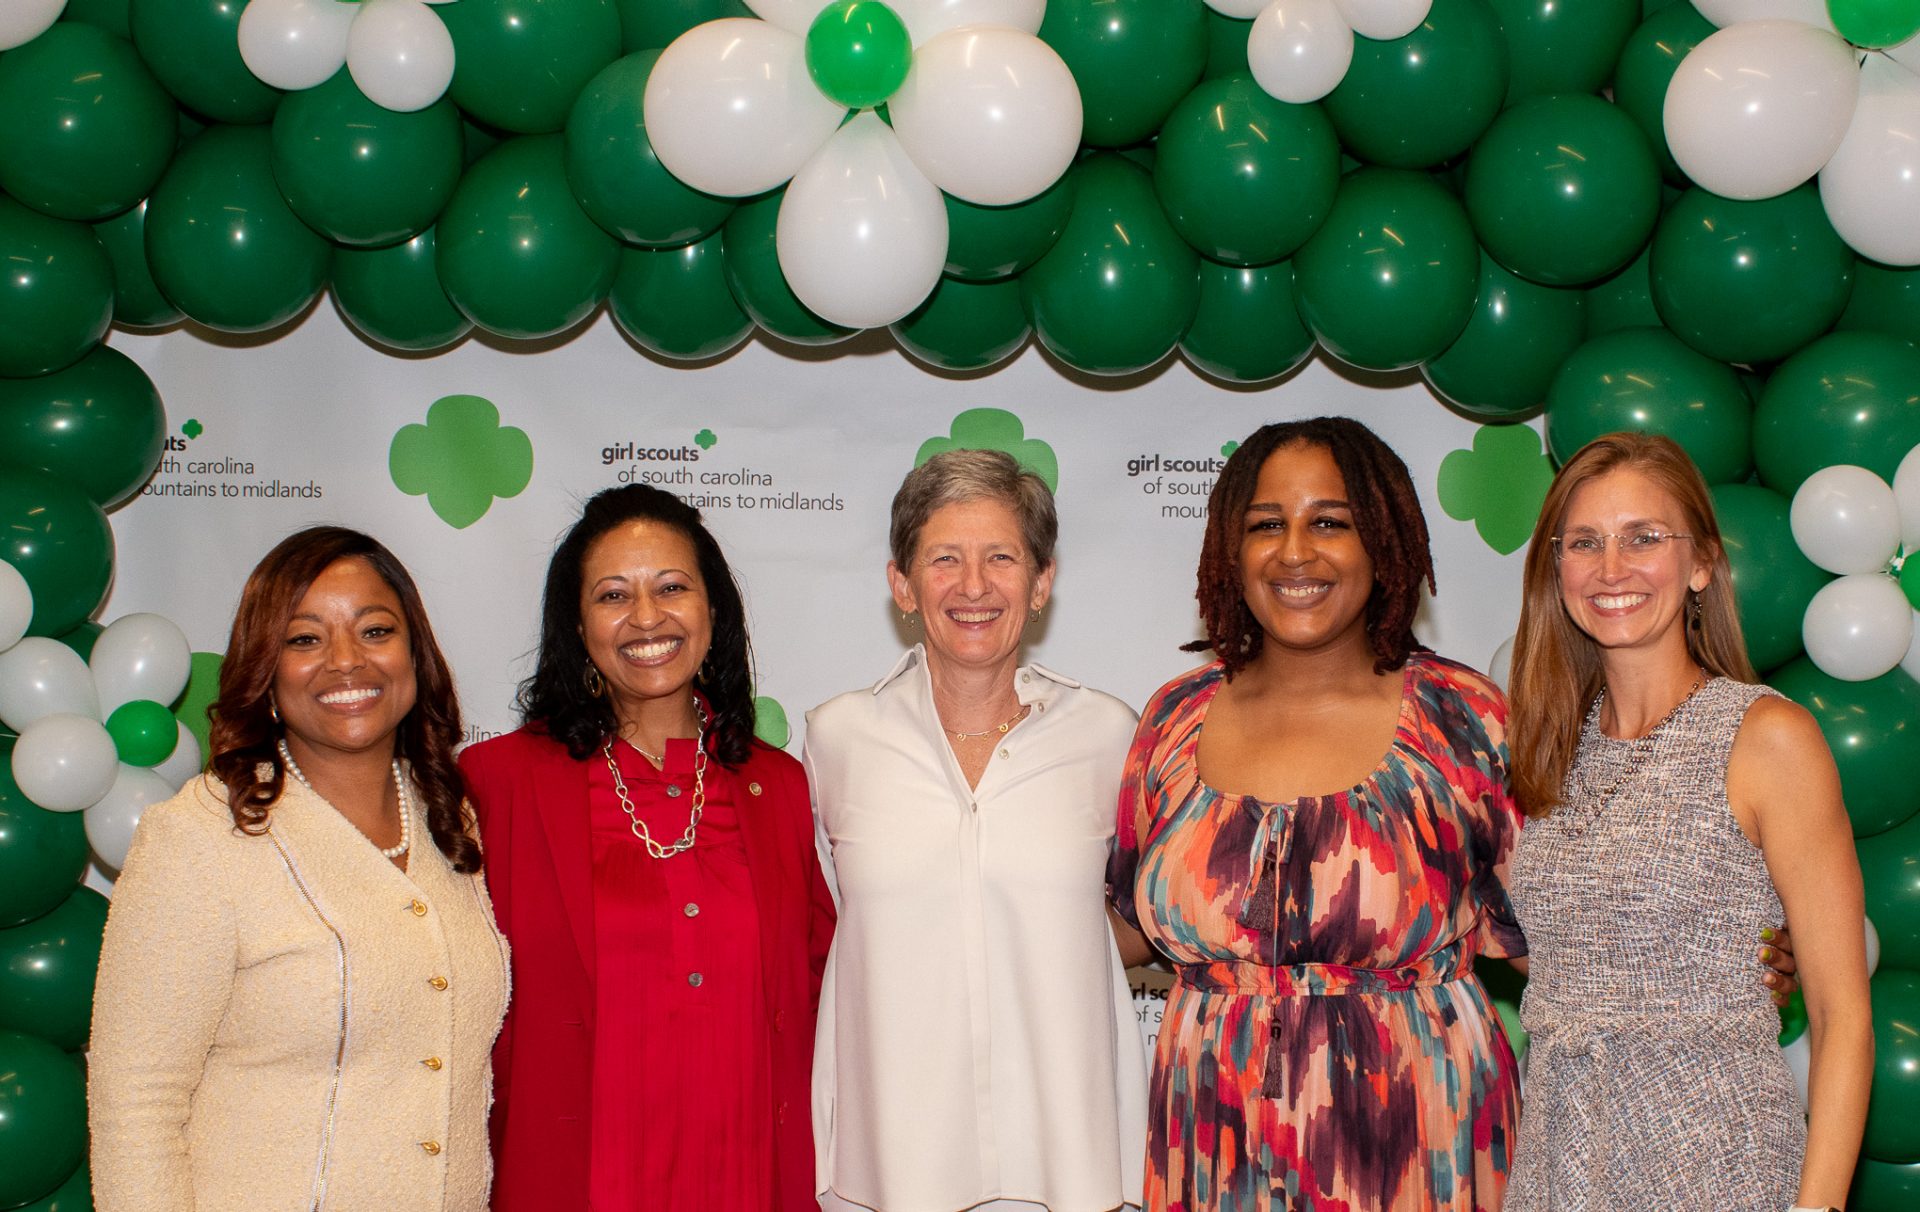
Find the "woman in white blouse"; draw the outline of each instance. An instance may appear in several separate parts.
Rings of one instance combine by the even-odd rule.
[[[1102,892],[1119,779],[1136,718],[1120,701],[1018,658],[1025,625],[1039,618],[1050,593],[1057,522],[1049,489],[1002,451],[957,451],[937,456],[907,476],[893,503],[888,578],[901,614],[926,637],[873,687],[841,695],[809,713],[804,755],[841,915],[822,993],[813,1085],[818,1185],[827,1212],[955,1212],[969,1208],[1101,1212],[1139,1201],[1144,1150],[1144,1053]]]

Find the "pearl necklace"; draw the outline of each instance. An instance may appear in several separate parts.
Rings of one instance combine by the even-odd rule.
[[[401,827],[400,841],[392,847],[379,848],[379,853],[386,859],[396,859],[408,853],[411,842],[412,800],[399,762],[396,757],[391,768],[398,799]],[[279,753],[286,770],[309,791],[319,795],[293,757],[283,737],[277,743]]]

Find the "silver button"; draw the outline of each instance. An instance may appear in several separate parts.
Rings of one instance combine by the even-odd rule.
[[[1022,683],[1031,683],[1031,674],[1022,674],[1021,679]]]
[[[666,787],[666,794],[670,797],[679,797],[682,793],[681,788],[676,784],[668,784]]]
[[[689,973],[687,980],[689,985],[696,988],[701,986],[704,978],[700,972]]]
[[[1035,704],[1035,710],[1043,713],[1046,708],[1046,704],[1043,702]]]
[[[684,907],[683,911],[686,917],[691,918],[698,916],[700,912],[700,908],[697,903],[689,902]]]

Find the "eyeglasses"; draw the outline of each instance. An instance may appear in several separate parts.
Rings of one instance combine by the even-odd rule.
[[[1614,542],[1623,560],[1636,563],[1649,562],[1657,558],[1671,540],[1692,540],[1692,535],[1665,532],[1655,529],[1644,528],[1621,534],[1588,533],[1552,536],[1550,540],[1557,559],[1563,562],[1582,564],[1598,563],[1603,557],[1609,540]]]

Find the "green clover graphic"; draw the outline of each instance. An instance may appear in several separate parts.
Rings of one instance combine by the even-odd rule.
[[[433,512],[451,527],[464,530],[486,514],[495,498],[511,498],[527,488],[533,471],[533,448],[526,432],[502,425],[497,407],[483,397],[453,394],[435,401],[428,410],[426,424],[407,424],[394,435],[389,454],[390,473],[395,486],[408,495],[425,495]]]
[[[1058,492],[1058,460],[1051,446],[1042,440],[1026,438],[1022,420],[1010,411],[994,408],[978,408],[962,412],[953,419],[949,437],[928,438],[918,449],[914,466],[921,466],[934,456],[951,450],[974,449],[1000,450],[1010,454],[1023,468],[1037,474],[1053,491]]]
[[[1537,432],[1524,425],[1486,426],[1476,431],[1472,450],[1454,450],[1445,456],[1438,472],[1438,495],[1444,511],[1455,520],[1473,521],[1481,539],[1500,554],[1510,554],[1526,543],[1554,474]]]
[[[711,449],[718,441],[717,435],[709,428],[702,428],[694,437],[694,442],[704,450]]]
[[[1220,449],[1220,453],[1222,457],[1229,458],[1235,453],[1241,444],[1236,440],[1230,440],[1222,445]]]
[[[759,696],[754,699],[755,722],[755,737],[774,748],[784,749],[791,738],[791,730],[785,710],[779,702],[769,696]]]
[[[204,426],[196,419],[190,418],[179,427],[182,433],[190,440],[197,439],[204,431]]]

